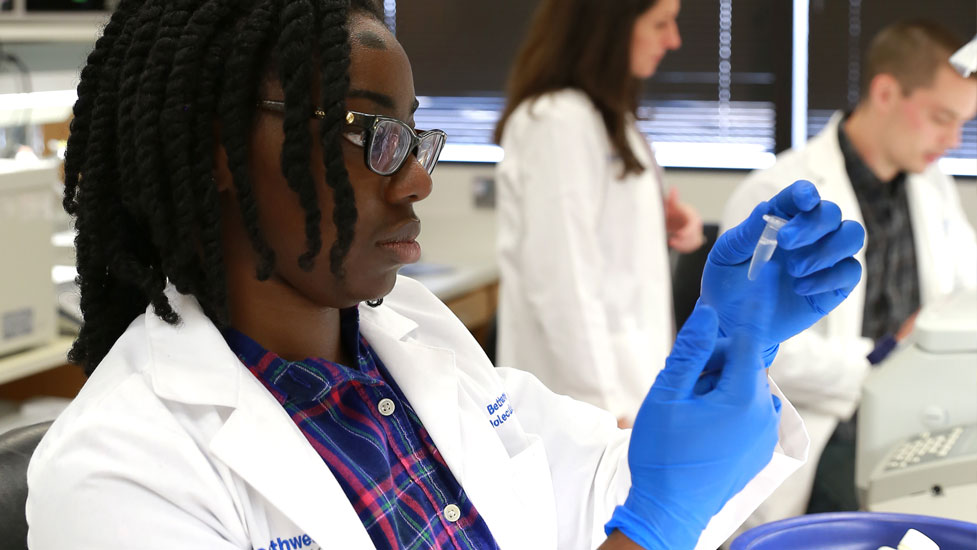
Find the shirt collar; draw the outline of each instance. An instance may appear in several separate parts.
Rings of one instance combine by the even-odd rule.
[[[352,381],[374,385],[382,382],[370,360],[368,348],[360,336],[358,308],[352,307],[340,311],[340,337],[345,348],[355,351],[354,364],[348,366],[316,357],[307,358],[300,361],[289,361],[268,350],[245,334],[231,327],[223,329],[223,335],[229,347],[252,373],[267,384],[275,397],[282,403],[291,399],[303,401],[317,398],[334,387]]]
[[[900,172],[891,180],[887,182],[880,180],[864,161],[845,132],[844,125],[852,113],[847,112],[838,125],[838,140],[848,174],[852,184],[856,189],[877,190],[885,189],[894,185],[898,185],[905,181],[906,175],[905,171]]]

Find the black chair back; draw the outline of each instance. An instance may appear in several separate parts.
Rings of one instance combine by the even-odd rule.
[[[0,435],[0,550],[27,550],[27,524],[25,510],[27,495],[27,468],[34,450],[52,423],[49,421],[11,430]]]

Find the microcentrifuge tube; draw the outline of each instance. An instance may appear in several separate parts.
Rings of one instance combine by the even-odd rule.
[[[762,268],[771,258],[777,246],[777,235],[779,231],[787,222],[787,220],[773,215],[764,215],[763,218],[767,223],[755,248],[748,272],[748,279],[752,281],[757,279]]]

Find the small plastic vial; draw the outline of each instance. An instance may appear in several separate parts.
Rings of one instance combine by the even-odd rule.
[[[754,251],[748,271],[748,280],[756,280],[764,265],[769,262],[777,246],[777,235],[779,231],[787,222],[787,220],[770,214],[762,216],[767,223],[762,233]]]

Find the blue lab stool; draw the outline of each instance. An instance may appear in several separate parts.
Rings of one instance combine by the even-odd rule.
[[[747,531],[734,540],[730,550],[874,550],[886,545],[895,548],[909,529],[916,529],[937,543],[941,550],[977,550],[977,524],[956,520],[919,515],[869,512],[839,512],[806,515],[773,522],[758,526]]]

